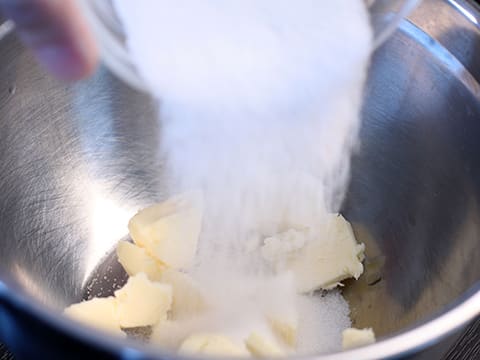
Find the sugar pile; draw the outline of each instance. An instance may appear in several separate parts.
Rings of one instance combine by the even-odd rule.
[[[239,291],[224,291],[218,296],[231,305],[232,312],[242,314],[250,311],[240,299],[252,276],[261,279],[270,275],[255,254],[263,238],[290,228],[314,228],[322,225],[322,218],[328,212],[338,211],[349,179],[350,154],[356,146],[362,90],[371,49],[371,30],[364,0],[319,1],[315,0],[246,0],[164,1],[136,0],[132,1],[115,1],[115,7],[127,33],[128,47],[141,75],[151,91],[160,100],[162,139],[161,151],[165,154],[170,194],[200,188],[205,196],[205,215],[198,253],[198,263],[194,272],[206,287],[229,288],[226,284],[234,284]],[[301,311],[310,310],[304,318],[321,319],[302,331],[303,352],[328,351],[339,347],[339,338],[319,343],[321,321],[334,313],[323,327],[326,332],[338,333],[349,324],[346,304],[339,294],[334,293],[315,299],[319,306],[301,306]],[[274,301],[282,296],[267,294]],[[207,280],[215,273],[216,281]]]

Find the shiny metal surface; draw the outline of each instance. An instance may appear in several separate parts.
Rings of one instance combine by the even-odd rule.
[[[465,0],[426,0],[389,42],[375,54],[367,86],[361,148],[353,161],[353,174],[349,193],[344,205],[344,213],[354,224],[358,239],[367,243],[366,273],[358,283],[350,283],[345,290],[356,327],[372,326],[381,339],[377,344],[349,352],[318,357],[324,359],[366,359],[406,356],[417,359],[438,358],[448,342],[445,337],[462,328],[480,312],[480,108],[480,47],[479,12]],[[102,69],[91,80],[73,85],[57,83],[41,71],[12,35],[0,40],[0,268],[0,337],[21,355],[49,354],[49,358],[81,357],[140,359],[163,357],[157,351],[132,343],[122,343],[61,318],[56,310],[81,298],[90,276],[103,257],[126,232],[126,221],[137,209],[162,197],[161,159],[157,154],[159,128],[155,119],[156,106],[148,97],[130,89]]]

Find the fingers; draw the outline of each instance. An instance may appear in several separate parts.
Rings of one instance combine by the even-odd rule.
[[[63,80],[75,80],[83,78],[91,74],[95,69],[98,57],[98,52],[93,38],[74,0],[0,0],[0,8],[4,14],[15,22],[21,39],[33,52],[40,63],[52,73]]]

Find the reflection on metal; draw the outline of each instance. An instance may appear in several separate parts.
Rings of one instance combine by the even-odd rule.
[[[93,185],[89,193],[85,210],[88,217],[91,229],[90,236],[91,240],[84,256],[88,259],[85,265],[85,274],[82,283],[83,287],[94,269],[98,264],[108,253],[116,242],[128,233],[127,225],[129,220],[135,213],[137,209],[127,209],[120,202],[107,198],[98,186]]]
[[[51,294],[46,294],[47,289],[41,286],[41,284],[38,280],[36,274],[31,274],[29,270],[21,265],[17,264],[12,264],[12,271],[16,282],[24,289],[30,294],[41,302],[45,304],[52,304],[52,299]]]
[[[0,40],[1,40],[6,36],[12,32],[15,27],[15,24],[10,20],[6,20],[2,24],[0,20]]]
[[[478,25],[478,22],[475,16],[468,10],[460,4],[455,0],[448,0],[448,2],[464,15],[469,20],[473,23],[477,25]]]

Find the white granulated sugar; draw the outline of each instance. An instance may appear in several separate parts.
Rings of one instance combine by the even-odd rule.
[[[297,350],[299,354],[306,355],[333,352],[341,349],[342,339],[342,331],[351,326],[349,315],[350,311],[347,303],[338,291],[332,291],[322,296],[317,296],[299,295],[297,301],[297,307],[299,311],[299,322]]]
[[[269,275],[259,260],[258,247],[264,238],[291,228],[300,229],[321,227],[323,215],[339,210],[349,178],[350,154],[356,146],[362,91],[371,50],[372,37],[368,14],[363,0],[320,1],[316,0],[224,0],[126,1],[116,0],[115,7],[127,33],[128,47],[140,73],[150,90],[160,100],[161,142],[166,161],[165,171],[171,181],[169,192],[173,194],[189,189],[201,189],[205,196],[205,212],[195,271],[203,279],[207,273],[215,273],[218,286],[234,284],[241,290],[253,276],[268,279]],[[338,350],[341,345],[337,335],[348,325],[348,311],[339,294],[333,294],[318,300],[318,307],[305,303],[305,307],[312,311],[312,330],[302,325],[302,347],[306,352]],[[251,310],[251,302],[242,302],[241,293],[238,301],[233,301],[236,315]],[[316,333],[320,340],[315,346],[311,340]],[[332,334],[332,340],[328,340],[327,332]],[[223,292],[227,300],[233,297]],[[316,319],[326,319],[324,325]]]

